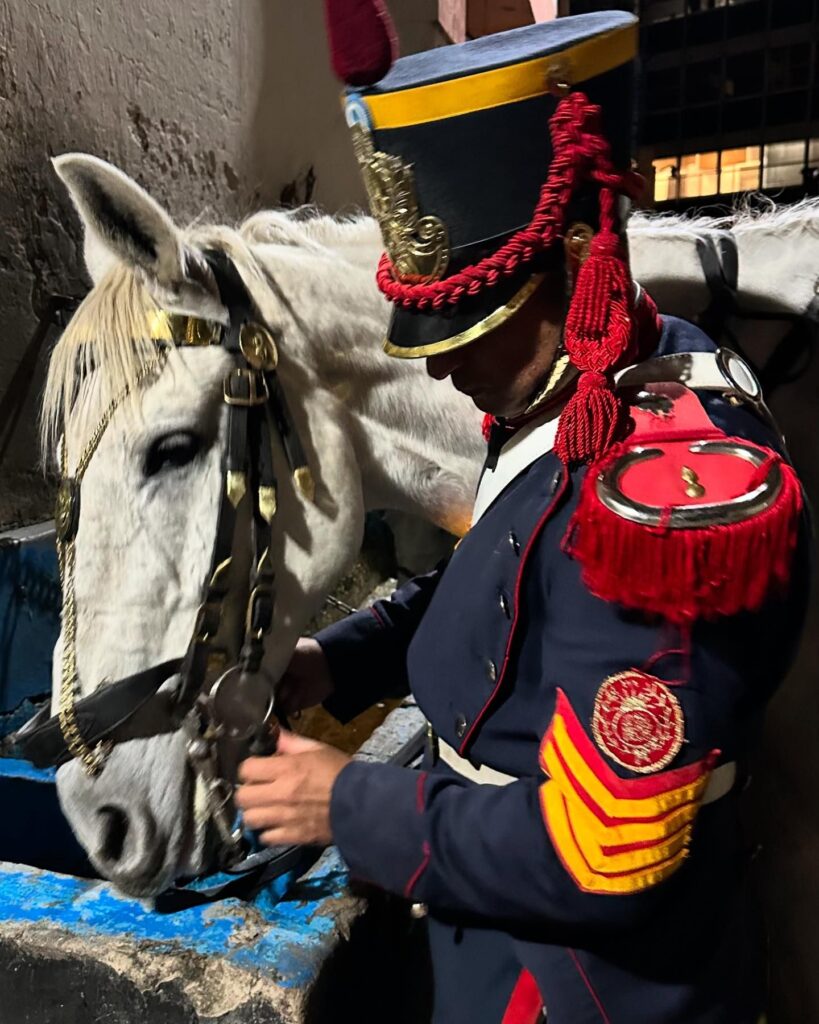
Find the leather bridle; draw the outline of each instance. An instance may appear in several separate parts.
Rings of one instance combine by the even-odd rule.
[[[805,371],[813,355],[814,345],[811,333],[819,319],[819,294],[814,296],[806,309],[801,313],[747,309],[739,301],[738,283],[739,273],[739,253],[735,238],[729,229],[697,234],[696,249],[706,284],[711,296],[708,306],[697,318],[698,325],[717,343],[725,341],[752,366],[765,394],[769,399],[777,388],[792,381]],[[746,321],[771,321],[791,324],[764,366],[756,365],[728,325],[731,317]]]
[[[223,382],[223,396],[227,409],[227,438],[222,461],[223,483],[213,548],[193,631],[184,655],[103,686],[78,700],[76,678],[62,678],[67,697],[59,715],[50,716],[47,706],[15,735],[23,755],[38,767],[60,766],[77,757],[88,775],[99,774],[113,745],[183,730],[189,762],[207,794],[209,816],[219,835],[221,865],[233,865],[243,854],[241,830],[236,828],[233,788],[238,762],[248,754],[273,753],[279,726],[274,710],[274,682],[262,669],[266,636],[271,628],[275,599],[275,574],[270,552],[276,499],[271,432],[277,433],[298,489],[308,501],[314,498],[313,480],[276,371],[278,357],[274,339],[263,323],[233,262],[222,252],[205,253],[229,316],[227,325],[163,312],[165,332],[156,369],[161,369],[170,346],[219,346],[233,358]],[[228,594],[235,595],[234,545],[239,507],[249,500],[252,561],[245,583],[245,615],[234,637],[227,638],[224,611]],[[66,565],[79,525],[81,473],[62,479],[56,519],[63,583],[63,631],[67,608]],[[97,444],[117,406],[114,401],[95,432]]]

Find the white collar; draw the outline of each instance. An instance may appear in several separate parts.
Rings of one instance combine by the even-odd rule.
[[[473,512],[472,526],[480,519],[499,494],[530,465],[538,458],[553,448],[559,417],[565,403],[556,406],[518,430],[501,448],[494,468],[485,468],[479,483]]]

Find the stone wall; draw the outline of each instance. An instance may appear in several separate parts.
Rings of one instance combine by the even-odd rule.
[[[0,337],[0,474],[31,466],[36,457],[34,424],[47,344],[24,359],[28,341],[52,293],[79,293],[84,286],[78,223],[49,164],[48,157],[70,150],[86,151],[112,160],[141,182],[183,222],[201,215],[218,220],[234,220],[285,197],[297,202],[310,198],[334,211],[363,201],[326,52],[321,0],[201,0],[193,6],[166,0],[142,0],[141,4],[94,0],[0,0]],[[428,48],[440,41],[434,0],[392,0],[404,52]]]

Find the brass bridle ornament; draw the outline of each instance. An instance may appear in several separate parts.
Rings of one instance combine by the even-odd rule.
[[[234,865],[242,854],[241,830],[234,828],[233,782],[238,761],[249,753],[272,753],[277,735],[273,682],[262,670],[265,639],[271,627],[275,601],[275,575],[270,555],[271,525],[276,512],[276,482],[273,469],[272,434],[278,435],[297,489],[308,502],[314,500],[314,483],[277,374],[278,354],[274,339],[262,322],[233,263],[222,253],[206,253],[230,317],[228,325],[159,311],[161,331],[152,334],[159,350],[109,402],[69,475],[66,438],[60,444],[61,481],[55,514],[63,603],[63,639],[58,715],[50,717],[45,707],[15,737],[24,755],[38,767],[58,766],[75,758],[89,776],[99,775],[116,743],[183,730],[188,760],[207,792],[209,816],[219,835],[222,866]],[[77,611],[74,583],[82,479],[115,413],[126,398],[149,379],[156,379],[165,367],[171,347],[220,346],[232,356],[233,364],[223,379],[223,397],[227,410],[227,437],[222,461],[223,481],[214,544],[193,631],[184,655],[99,688],[81,698],[77,664]],[[239,505],[251,500],[250,533],[252,556],[248,578],[238,588],[231,571]],[[228,597],[237,592],[246,599],[245,614],[235,636],[226,638],[222,613]]]

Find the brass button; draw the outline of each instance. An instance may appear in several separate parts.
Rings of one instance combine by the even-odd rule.
[[[550,483],[550,494],[553,495],[555,494],[560,484],[562,477],[562,471],[559,469],[555,471],[555,472]]]
[[[486,659],[485,665],[486,675],[489,681],[493,683],[497,680],[497,667],[495,663],[492,659]]]
[[[520,544],[514,532],[509,532],[508,539],[511,547],[515,554],[519,556],[520,550]]]
[[[428,913],[428,906],[424,903],[417,902],[410,905],[410,913],[413,918],[419,920],[425,918]]]
[[[276,368],[278,360],[277,348],[270,332],[260,324],[247,322],[240,328],[240,349],[250,366],[256,369],[270,372]]]
[[[506,596],[503,592],[500,592],[499,597],[499,605],[503,613],[507,618],[511,618],[511,612],[509,602]]]
[[[455,722],[455,734],[460,739],[465,735],[467,728],[467,722],[465,716],[460,713],[456,715]]]

